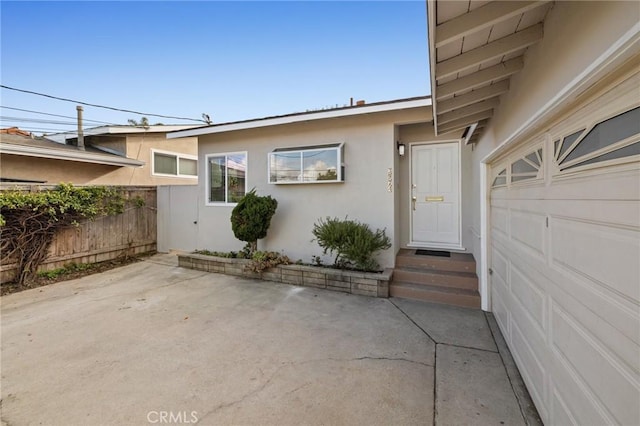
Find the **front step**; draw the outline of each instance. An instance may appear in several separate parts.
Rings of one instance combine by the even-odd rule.
[[[480,308],[480,297],[478,291],[478,280],[475,271],[475,261],[472,255],[461,253],[451,253],[451,257],[446,257],[426,255],[416,255],[415,250],[403,249],[398,253],[392,281],[389,289],[391,297],[399,297],[433,302],[466,307]]]
[[[389,291],[390,297],[396,297],[444,304],[465,307],[476,308],[480,308],[480,297],[477,290],[454,289],[445,287],[401,282],[394,281],[390,286]]]

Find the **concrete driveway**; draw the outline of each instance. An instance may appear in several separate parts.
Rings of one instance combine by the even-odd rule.
[[[537,421],[507,352],[499,351],[490,326],[492,319],[481,312],[396,299],[377,299],[232,277],[179,268],[173,255],[157,255],[148,260],[96,275],[2,297],[2,379],[2,425],[187,424],[343,425],[524,424]]]

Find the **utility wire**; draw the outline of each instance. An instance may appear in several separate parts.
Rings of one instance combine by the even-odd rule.
[[[12,107],[4,106],[0,105],[0,109],[6,109],[19,111],[32,113],[37,114],[50,116],[63,118],[76,119],[76,117],[49,113],[38,111],[24,109]],[[98,123],[109,125],[116,125],[118,124],[101,121],[83,118],[83,121]]]
[[[5,89],[49,98],[94,107],[135,114],[144,116],[148,116],[184,120],[193,121],[197,122],[206,123],[203,119],[196,119],[156,114],[147,113],[136,111],[118,108],[95,104],[88,103],[80,101],[74,100],[36,92],[28,90],[20,89],[4,85],[0,85],[0,87]]]
[[[77,125],[77,123],[75,122],[60,121],[45,119],[27,118],[23,117],[19,117],[1,116],[0,114],[0,121],[11,121],[22,122],[41,123],[48,124],[71,125]]]

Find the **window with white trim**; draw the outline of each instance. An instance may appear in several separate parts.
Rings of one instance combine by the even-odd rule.
[[[343,143],[336,144],[290,148],[279,148],[268,154],[268,175],[269,183],[276,184],[299,184],[344,182],[343,155]]]
[[[237,153],[211,154],[206,156],[207,172],[207,204],[212,205],[217,205],[236,204],[245,194],[247,190],[247,152],[235,152]]]
[[[178,177],[197,178],[197,157],[184,154],[157,150],[152,149],[152,175],[170,177]]]

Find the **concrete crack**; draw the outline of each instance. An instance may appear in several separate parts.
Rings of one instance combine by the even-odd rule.
[[[412,318],[390,299],[385,299],[390,303],[397,309],[413,324],[425,334],[434,344],[438,344],[440,342],[438,342],[423,328],[415,322]]]
[[[434,367],[433,365],[423,362],[413,360],[405,358],[398,358],[380,357],[376,357],[366,356],[364,357],[355,358],[349,359],[335,359],[329,358],[330,360],[339,361],[349,361],[372,360],[378,360],[397,361],[406,362],[414,364],[417,364],[429,367]]]
[[[433,368],[430,364],[405,358],[378,357],[372,356],[363,356],[352,358],[325,358],[294,362],[293,361],[284,363],[275,370],[262,385],[248,392],[238,399],[228,402],[220,404],[203,414],[198,420],[198,424],[207,417],[221,410],[237,405],[259,393],[269,386],[278,374],[285,368],[300,365],[304,365],[312,363],[325,362],[350,362],[370,360],[389,361],[395,361],[411,363]],[[285,393],[286,396],[310,385],[309,383],[305,383],[292,390]]]

